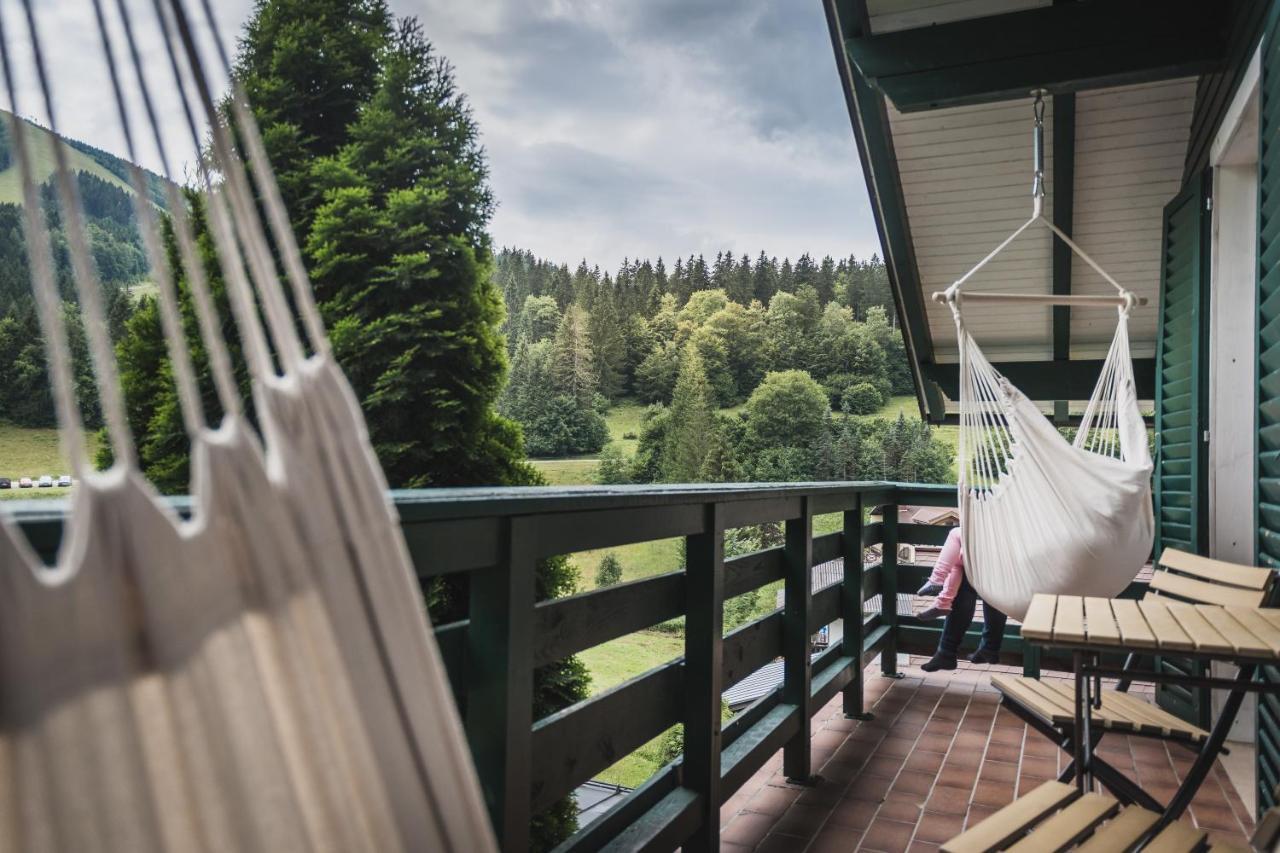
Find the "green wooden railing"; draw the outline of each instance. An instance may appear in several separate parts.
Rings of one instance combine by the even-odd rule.
[[[420,579],[463,573],[469,578],[469,619],[439,626],[436,632],[502,848],[525,850],[531,817],[677,723],[684,723],[684,754],[567,841],[561,849],[718,849],[719,807],[781,748],[786,776],[806,782],[814,776],[810,758],[810,719],[839,692],[847,715],[863,714],[863,669],[879,654],[884,674],[894,675],[897,653],[932,654],[940,627],[897,612],[897,593],[915,590],[927,569],[897,565],[897,544],[942,545],[946,527],[898,523],[896,505],[955,506],[955,487],[876,483],[426,490],[397,492],[393,495]],[[542,720],[531,716],[534,668],[678,617],[685,619],[684,655]],[[675,537],[686,539],[686,568],[557,600],[535,601],[534,569],[540,558]],[[779,688],[721,724],[721,692],[781,656],[785,675]],[[785,585],[785,607],[724,634],[724,601],[779,580]],[[36,549],[49,557],[57,550],[64,508],[60,502],[24,502],[15,512]],[[783,546],[725,560],[724,531],[765,522],[785,523]],[[844,639],[811,659],[810,638],[823,626],[844,619]],[[812,566],[843,558],[843,579],[814,592]],[[1016,626],[1009,626],[1004,653],[1034,673],[1041,661],[1023,651]],[[839,531],[814,537],[814,516],[841,513]],[[864,548],[881,543],[883,560],[863,569]],[[881,522],[866,521],[871,506],[888,506]],[[880,611],[866,614],[864,603],[879,594]]]

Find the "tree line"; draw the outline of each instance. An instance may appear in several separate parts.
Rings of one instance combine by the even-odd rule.
[[[669,275],[663,260],[625,260],[613,276],[580,262],[575,272],[518,249],[498,252],[495,272],[508,306],[507,333],[512,355],[511,377],[498,406],[522,426],[528,453],[538,457],[603,452],[598,477],[603,483],[878,478],[923,481],[950,480],[952,455],[927,426],[908,420],[868,419],[892,396],[914,392],[900,331],[892,325],[886,268],[878,258],[813,261],[807,253],[794,263],[760,252],[755,262],[722,251],[710,265],[701,256],[679,259]],[[649,403],[634,459],[608,444],[605,416],[609,406],[626,397]]]

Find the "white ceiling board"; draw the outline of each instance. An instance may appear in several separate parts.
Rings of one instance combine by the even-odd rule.
[[[872,33],[883,33],[982,17],[1050,5],[1053,0],[868,0],[867,4]]]

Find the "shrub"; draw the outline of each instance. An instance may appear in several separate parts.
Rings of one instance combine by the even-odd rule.
[[[601,560],[596,573],[595,581],[598,588],[608,587],[620,582],[622,575],[622,569],[619,559],[612,553],[608,553]]]
[[[873,384],[866,381],[850,385],[843,393],[841,401],[842,410],[850,414],[859,415],[866,415],[875,414],[884,405],[884,398],[881,391]]]
[[[610,443],[603,449],[595,478],[598,485],[616,485],[631,483],[630,466],[621,449],[614,443]]]

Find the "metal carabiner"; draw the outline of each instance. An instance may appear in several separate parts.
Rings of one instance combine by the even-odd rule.
[[[1043,120],[1045,107],[1044,98],[1045,90],[1037,89],[1032,92],[1035,98],[1033,105],[1034,124],[1033,131],[1033,198],[1043,198],[1045,194],[1044,177],[1044,133]]]

